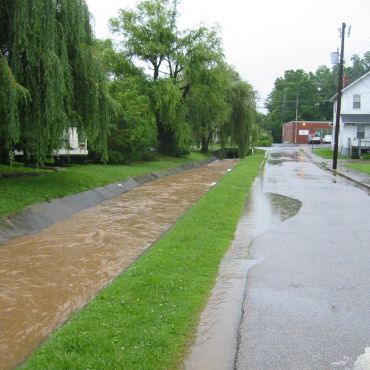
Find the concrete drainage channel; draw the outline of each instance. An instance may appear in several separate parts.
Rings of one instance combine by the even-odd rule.
[[[177,221],[179,217],[213,186],[222,177],[236,164],[237,160],[216,161],[210,160],[208,165],[197,164],[185,167],[190,171],[183,172],[184,168],[165,171],[158,174],[141,176],[121,185],[116,184],[111,193],[93,192],[83,205],[91,205],[94,201],[100,204],[78,212],[80,208],[74,207],[77,199],[68,197],[68,208],[64,202],[60,205],[66,208],[58,214],[61,220],[46,228],[52,215],[53,208],[48,208],[49,217],[43,216],[41,208],[35,207],[40,218],[27,228],[30,234],[14,238],[0,245],[0,354],[2,370],[12,369],[34,350],[45,338],[51,332],[68,319],[71,313],[81,308],[95,296],[98,291],[124,271]],[[121,194],[111,199],[102,201],[116,192],[118,188]],[[23,217],[31,217],[32,212],[28,211]],[[44,228],[41,232],[36,232],[38,228]],[[68,217],[69,213],[79,212]],[[174,175],[165,177],[165,173]],[[23,233],[27,231],[18,228]]]
[[[91,207],[141,186],[156,179],[180,173],[189,170],[199,168],[215,161],[217,158],[213,156],[206,160],[191,163],[157,172],[142,175],[134,177],[122,182],[113,183],[102,187],[52,200],[49,202],[44,202],[29,206],[22,210],[11,215],[0,218],[0,249],[1,244],[14,238],[21,236],[34,234],[57,222],[65,219],[76,213]]]

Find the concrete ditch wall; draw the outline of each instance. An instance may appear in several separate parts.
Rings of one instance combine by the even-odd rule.
[[[114,183],[87,191],[55,199],[49,202],[38,203],[25,208],[8,216],[0,217],[0,244],[17,237],[36,233],[47,227],[76,213],[131,190],[159,178],[180,173],[185,171],[202,167],[218,159],[213,156],[206,160],[195,162],[164,170],[134,177],[122,182],[118,182]]]

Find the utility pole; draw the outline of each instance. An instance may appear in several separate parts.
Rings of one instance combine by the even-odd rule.
[[[334,148],[333,157],[333,167],[332,165],[333,170],[337,170],[338,147],[339,136],[340,124],[341,100],[342,91],[343,85],[343,76],[344,54],[344,47],[345,31],[346,25],[343,21],[341,31],[341,50],[340,54],[339,73],[338,79],[337,102],[336,119],[335,128]]]
[[[296,117],[295,130],[295,144],[297,144],[297,138],[298,122],[298,94],[297,92],[296,99],[296,115],[295,119]]]

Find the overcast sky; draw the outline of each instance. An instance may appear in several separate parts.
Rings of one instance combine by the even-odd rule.
[[[370,0],[364,0],[259,0],[255,1],[241,0],[182,0],[179,6],[180,17],[178,21],[179,29],[194,28],[202,24],[210,27],[216,23],[220,25],[226,58],[229,64],[233,65],[243,78],[252,84],[257,91],[261,99],[258,104],[263,107],[264,99],[272,90],[275,79],[283,75],[285,70],[302,68],[307,71],[315,71],[319,65],[330,65],[330,53],[340,47],[339,30],[343,21],[351,27],[351,34],[345,41],[345,56],[348,64],[352,54],[356,53],[361,55],[370,49]],[[137,2],[136,0],[86,0],[94,19],[95,34],[99,38],[110,37],[108,25],[109,18],[117,16],[119,8],[133,8]]]

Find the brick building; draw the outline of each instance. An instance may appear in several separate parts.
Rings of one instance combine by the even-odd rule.
[[[285,123],[282,127],[282,139],[283,143],[306,144],[309,135],[317,134],[321,137],[324,137],[326,135],[332,134],[332,126],[331,122],[321,121],[292,121]]]

